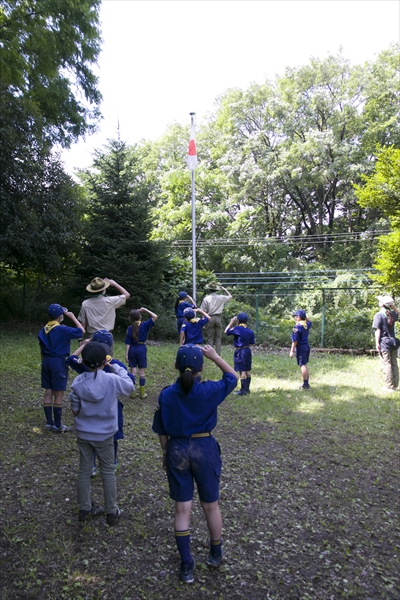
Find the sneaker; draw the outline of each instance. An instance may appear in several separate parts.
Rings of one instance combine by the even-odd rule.
[[[245,390],[241,389],[241,390],[233,392],[235,396],[236,395],[240,395],[242,396],[247,395],[247,392]]]
[[[148,394],[146,393],[142,393],[144,394],[140,394],[140,400],[142,400],[148,397]]]
[[[100,506],[96,506],[92,501],[92,506],[90,510],[86,511],[87,510],[80,510],[79,513],[79,521],[81,522],[85,522],[91,519],[99,516],[104,513],[104,507]]]
[[[139,395],[139,391],[138,393],[135,389],[130,395],[130,398],[137,398]]]
[[[193,561],[191,565],[185,565],[181,566],[180,571],[180,578],[182,582],[187,583],[193,583],[194,581],[194,573],[196,565],[196,562],[193,558]]]
[[[46,430],[51,431],[53,431],[54,427],[54,425],[46,424]]]
[[[117,524],[120,518],[121,513],[119,509],[118,508],[116,513],[107,514],[106,518],[107,522],[108,525],[113,526]]]
[[[223,559],[224,553],[223,548],[221,548],[221,554],[217,555],[213,554],[211,548],[207,559],[207,565],[208,565],[214,568],[218,568],[220,565]]]
[[[92,469],[91,476],[92,478],[97,476],[97,470],[96,466],[93,466]]]
[[[307,385],[303,384],[304,385],[300,386],[300,390],[301,389],[309,390],[310,389],[310,385],[308,383]]]
[[[71,427],[68,427],[63,424],[61,424],[60,427],[53,426],[53,432],[58,433],[64,433],[69,431],[73,431]]]
[[[385,386],[383,386],[382,391],[390,393],[394,393],[392,392],[398,391],[394,388],[389,388]]]

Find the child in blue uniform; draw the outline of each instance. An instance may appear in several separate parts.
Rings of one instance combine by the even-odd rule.
[[[178,295],[175,305],[175,313],[177,320],[177,328],[178,334],[180,334],[181,328],[184,321],[184,317],[183,313],[186,308],[196,308],[196,304],[192,298],[184,291],[180,291]]]
[[[309,372],[307,364],[309,360],[310,352],[310,346],[308,341],[309,331],[312,325],[311,321],[307,318],[305,310],[300,309],[294,312],[292,316],[294,316],[296,323],[295,327],[293,329],[291,337],[292,343],[289,357],[293,358],[295,349],[296,353],[297,363],[300,366],[303,382],[301,389],[310,389],[309,380]]]
[[[225,330],[225,334],[234,336],[234,344],[235,348],[234,357],[234,367],[240,374],[241,389],[234,393],[238,395],[245,395],[250,394],[252,359],[251,345],[255,344],[255,338],[254,333],[247,325],[248,319],[248,315],[244,312],[237,314],[237,317],[233,317]],[[237,322],[235,326],[233,324]]]
[[[201,309],[186,308],[184,311],[184,322],[181,328],[180,335],[180,345],[187,344],[203,344],[203,334],[202,329],[206,326],[210,319],[210,316]],[[203,315],[203,318],[196,317],[196,311]]]
[[[46,429],[54,432],[63,433],[72,429],[62,424],[62,404],[68,378],[68,367],[66,360],[70,353],[70,340],[75,339],[80,339],[85,332],[83,327],[76,318],[73,313],[58,304],[51,304],[48,308],[48,315],[51,320],[41,329],[38,335],[42,359],[41,372],[42,386],[45,390],[44,401],[44,410],[46,418]],[[76,327],[72,328],[61,324],[65,316],[69,317]]]
[[[76,372],[80,374],[88,372],[88,368],[83,362],[80,356],[87,343],[91,341],[103,344],[107,352],[106,361],[104,368],[104,373],[113,372],[111,365],[116,364],[126,370],[128,370],[124,363],[116,359],[111,357],[111,349],[113,346],[113,336],[108,330],[99,330],[94,333],[92,339],[86,340],[67,360],[68,365]],[[123,404],[119,398],[118,401],[118,430],[114,436],[114,469],[117,470],[118,462],[118,440],[124,439],[123,424]],[[97,475],[96,460],[96,451],[94,451],[93,456],[92,478]],[[129,372],[128,375],[134,384],[134,378]]]
[[[157,315],[146,308],[142,307],[139,309],[130,311],[129,317],[132,324],[128,327],[125,340],[126,348],[126,360],[128,363],[135,381],[137,367],[139,371],[139,387],[140,399],[144,399],[148,396],[145,392],[146,379],[145,376],[145,370],[147,367],[147,349],[146,342],[149,330],[153,327],[157,319]],[[141,312],[145,312],[151,315],[149,319],[143,322],[141,320],[142,317]]]
[[[237,385],[237,376],[233,368],[221,358],[211,346],[200,347],[192,345],[184,345],[179,348],[176,358],[175,367],[180,373],[176,382],[161,391],[153,421],[153,431],[158,434],[163,454],[163,467],[167,472],[171,498],[175,501],[175,516],[174,525],[175,539],[181,559],[180,575],[183,582],[191,584],[194,580],[195,561],[190,552],[190,532],[189,527],[195,480],[202,508],[205,514],[210,535],[210,549],[207,561],[208,566],[219,567],[223,557],[222,540],[222,519],[218,502],[221,461],[219,445],[211,433],[217,423],[217,408]],[[203,355],[217,365],[224,374],[219,381],[200,381],[201,373],[203,369]]]

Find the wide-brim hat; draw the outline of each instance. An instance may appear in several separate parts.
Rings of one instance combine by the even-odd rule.
[[[382,306],[391,306],[394,304],[394,300],[391,296],[387,295],[381,295],[377,297],[377,298],[379,302]]]
[[[220,290],[220,288],[216,281],[215,283],[215,281],[209,283],[204,287],[207,289],[211,291],[216,291]]]
[[[110,283],[105,281],[101,278],[99,277],[95,277],[86,288],[87,291],[91,293],[99,293],[103,291],[109,287]]]

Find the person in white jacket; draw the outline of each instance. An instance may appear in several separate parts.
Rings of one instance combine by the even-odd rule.
[[[106,364],[107,351],[105,346],[98,342],[89,342],[82,351],[82,361],[89,370],[76,377],[72,384],[69,396],[71,403],[71,409],[75,418],[75,428],[80,455],[80,464],[78,478],[79,521],[86,521],[93,517],[99,516],[105,512],[108,525],[114,525],[119,521],[120,513],[116,500],[116,479],[114,465],[114,435],[118,428],[118,397],[130,395],[134,389],[133,383],[125,369],[116,364],[108,365],[113,372],[106,373],[103,369]],[[91,499],[90,485],[94,451],[96,451],[99,460],[100,470],[103,486],[105,506],[97,506]]]

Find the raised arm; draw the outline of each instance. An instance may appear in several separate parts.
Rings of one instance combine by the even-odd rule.
[[[208,345],[202,346],[203,355],[217,365],[223,373],[230,373],[234,375],[238,380],[239,376],[233,368],[223,359],[217,353],[212,346]]]
[[[83,325],[78,320],[72,312],[68,311],[67,311],[63,314],[66,316],[74,323],[76,327],[81,329],[83,334],[85,333],[85,329]]]
[[[203,310],[200,308],[198,308],[194,309],[205,317],[208,318],[209,321],[211,317]]]
[[[130,293],[126,290],[114,280],[108,278],[104,278],[104,281],[109,283],[112,287],[116,288],[118,292],[126,297],[126,299],[130,298]]]
[[[233,326],[237,319],[237,318],[235,315],[230,321],[224,332],[225,333],[227,333],[229,329],[231,329]]]
[[[147,312],[155,323],[156,319],[157,321],[158,316],[154,313],[148,309],[144,307],[142,307],[138,310],[141,312]]]
[[[221,285],[220,284],[220,288],[229,296],[229,299],[232,299],[232,296],[230,292],[225,288]]]

